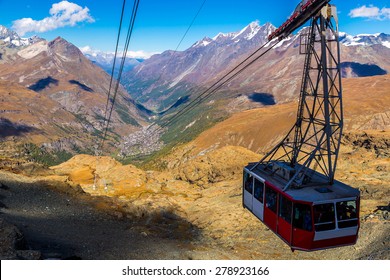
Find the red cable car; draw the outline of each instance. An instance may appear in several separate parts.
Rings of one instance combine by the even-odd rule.
[[[343,127],[343,118],[340,52],[337,11],[335,7],[328,4],[329,0],[302,1],[290,19],[269,36],[270,40],[276,37],[283,39],[312,18],[308,34],[301,34],[300,53],[306,54],[296,122],[284,139],[258,162],[250,164],[244,168],[243,189],[243,206],[249,210],[293,249],[309,251],[356,244],[358,238],[360,191],[334,179],[335,171],[340,147]],[[299,15],[294,14],[299,11]]]
[[[359,216],[360,194],[358,190],[336,181],[332,185],[308,186],[300,189],[282,190],[287,178],[283,177],[276,173],[270,176],[260,165],[253,169],[255,162],[245,167],[243,179],[243,206],[250,211],[293,249],[308,251],[355,244],[357,240],[357,235],[359,228]],[[321,173],[316,172],[314,176],[323,177]]]

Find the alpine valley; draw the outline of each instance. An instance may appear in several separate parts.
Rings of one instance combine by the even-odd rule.
[[[197,98],[228,72],[248,57],[267,41],[267,36],[276,29],[272,24],[268,23],[261,25],[256,20],[239,31],[225,34],[221,33],[212,38],[204,38],[196,42],[187,50],[180,52],[167,51],[153,56],[126,73],[122,81],[132,98],[149,110],[166,119],[188,103]],[[211,126],[234,113],[253,108],[291,102],[298,98],[302,78],[304,55],[300,55],[300,38],[307,33],[307,28],[303,28],[296,34],[289,37],[278,44],[267,54],[213,94],[206,100],[196,106],[173,123],[168,125],[168,132],[162,136],[163,141],[167,144],[180,140],[186,142]],[[363,35],[352,36],[341,32],[340,36],[341,44],[342,72],[343,78],[355,78],[371,76],[384,75],[390,71],[390,35],[385,34]],[[129,154],[125,149],[125,154]]]
[[[166,51],[145,60],[127,59],[126,69],[131,69],[124,74],[115,107],[110,128],[107,149],[123,157],[152,153],[165,145],[174,144],[180,136],[184,134],[182,141],[188,141],[207,128],[236,112],[258,107],[289,102],[297,98],[301,79],[304,56],[299,55],[299,40],[305,29],[281,42],[261,61],[254,64],[179,121],[170,127],[172,131],[161,135],[145,135],[142,127],[154,121],[171,115],[197,96],[267,41],[267,36],[276,29],[271,23],[260,25],[257,21],[251,23],[240,31],[226,34],[220,33],[213,38],[203,38],[184,51]],[[61,37],[49,42],[36,36],[26,39],[1,25],[0,30],[0,67],[2,104],[1,124],[7,131],[2,130],[3,146],[11,140],[12,147],[16,143],[30,143],[48,152],[66,152],[71,154],[81,152],[93,153],[102,135],[106,98],[110,82],[111,66],[114,58],[112,53],[97,52],[87,48],[79,49]],[[390,35],[383,34],[351,36],[341,33],[343,78],[383,75],[390,71]],[[152,144],[145,145],[144,137],[153,138]]]

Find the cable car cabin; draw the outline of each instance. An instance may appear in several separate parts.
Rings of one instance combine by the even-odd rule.
[[[269,228],[290,246],[292,250],[299,250],[310,251],[355,244],[357,240],[359,225],[359,206],[360,198],[359,191],[336,180],[333,185],[326,185],[308,186],[298,189],[290,189],[284,192],[282,189],[288,181],[276,172],[271,174],[264,172],[262,163],[252,170],[256,163],[252,163],[244,168],[243,181],[243,206],[249,210]],[[316,171],[314,176],[324,176]],[[285,165],[284,171],[289,172]]]

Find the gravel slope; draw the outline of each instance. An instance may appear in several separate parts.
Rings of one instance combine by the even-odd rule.
[[[36,250],[42,252],[42,258],[69,259],[188,259],[183,241],[179,241],[173,238],[157,238],[153,236],[149,236],[141,231],[132,229],[136,225],[129,219],[114,217],[107,212],[95,208],[91,197],[84,195],[75,196],[70,193],[59,192],[33,182],[29,182],[28,178],[0,171],[0,182],[7,187],[0,188],[0,200],[2,204],[0,217],[8,222],[17,226],[24,236],[27,245],[25,249]]]

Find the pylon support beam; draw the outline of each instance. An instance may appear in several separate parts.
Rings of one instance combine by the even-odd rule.
[[[305,59],[298,106],[296,122],[284,139],[276,146],[257,164],[253,168],[259,165],[271,174],[279,174],[278,170],[288,167],[289,177],[285,178],[287,182],[283,190],[303,187],[308,184],[333,184],[340,146],[343,124],[342,92],[340,60],[340,50],[337,11],[335,6],[326,5],[311,19],[311,23],[307,33],[300,39],[301,45],[300,52],[305,53]],[[316,170],[324,175],[319,182],[315,181],[312,176]]]

